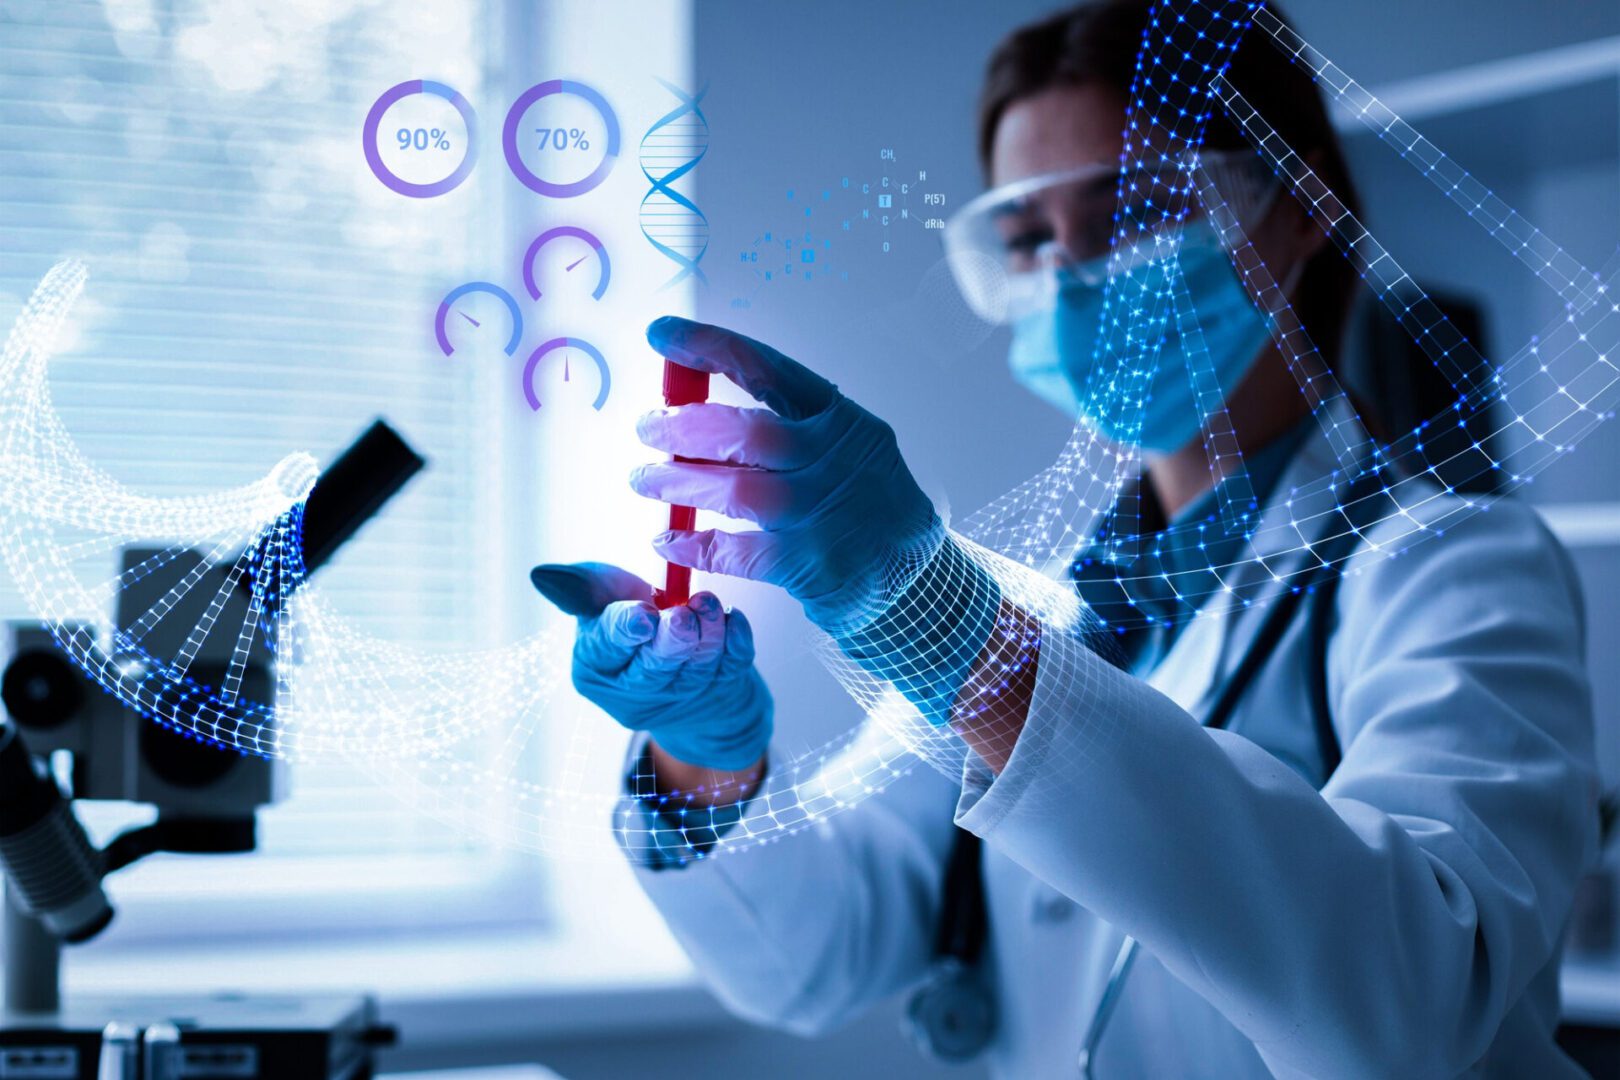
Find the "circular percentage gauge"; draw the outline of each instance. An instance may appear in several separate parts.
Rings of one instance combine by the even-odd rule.
[[[535,376],[538,366],[550,353],[563,351],[565,368],[564,381],[570,381],[571,371],[571,351],[576,350],[583,354],[595,364],[599,375],[599,390],[592,406],[597,412],[602,409],[608,397],[611,386],[611,373],[605,358],[599,350],[585,340],[569,337],[557,337],[542,344],[533,351],[526,362],[523,375],[525,397],[531,409],[537,412],[542,406],[535,385]]]
[[[524,185],[542,195],[561,199],[581,195],[599,186],[612,169],[620,152],[620,131],[617,117],[606,99],[592,87],[576,81],[559,79],[535,84],[518,97],[507,113],[503,130],[503,148],[509,168]]]
[[[510,332],[503,350],[508,356],[516,355],[523,333],[522,316],[516,300],[507,290],[491,282],[475,281],[459,286],[446,295],[437,309],[434,326],[436,339],[442,352],[448,357],[455,351],[450,339],[449,327],[453,322],[458,328],[464,323],[476,331],[484,329],[485,321],[477,318],[457,303],[470,294],[487,293],[502,301],[510,315]]]
[[[363,149],[368,166],[379,181],[396,193],[414,198],[427,198],[442,195],[463,183],[471,173],[476,160],[476,115],[469,101],[456,90],[439,82],[417,79],[400,83],[386,90],[368,110],[363,129]],[[448,102],[459,115],[465,130],[460,161],[450,173],[432,182],[418,182],[399,176],[384,159],[383,146],[379,141],[384,116],[394,105],[416,95],[425,95]],[[452,135],[447,127],[402,125],[389,137],[399,140],[398,149],[401,154],[435,156],[452,151]]]
[[[609,285],[611,274],[610,258],[602,242],[588,230],[575,226],[558,226],[543,232],[531,243],[524,256],[522,267],[523,280],[530,296],[538,301],[542,294],[535,268],[537,258],[548,245],[560,240],[575,240],[584,242],[585,250],[580,254],[577,245],[568,244],[562,271],[569,274],[593,258],[597,264],[597,282],[591,294],[593,299],[601,300]]]

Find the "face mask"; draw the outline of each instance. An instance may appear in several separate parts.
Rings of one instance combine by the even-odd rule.
[[[1056,297],[1049,309],[1031,314],[1015,322],[1009,365],[1016,380],[1039,397],[1072,416],[1080,416],[1104,438],[1160,454],[1179,449],[1198,434],[1204,425],[1172,311],[1152,374],[1148,377],[1139,433],[1124,429],[1129,420],[1121,401],[1082,402],[1082,396],[1095,392],[1088,384],[1098,360],[1094,347],[1103,312],[1104,285],[1085,281],[1106,281],[1106,256],[1077,271],[1058,270]],[[1187,225],[1180,252],[1181,267],[1218,387],[1227,395],[1238,385],[1269,336],[1269,321],[1250,300],[1230,261],[1206,223]],[[1147,265],[1128,270],[1127,276],[1142,275]]]

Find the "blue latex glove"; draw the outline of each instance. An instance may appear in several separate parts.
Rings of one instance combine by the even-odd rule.
[[[663,750],[681,762],[717,770],[738,771],[753,767],[764,754],[772,733],[773,701],[755,665],[753,633],[741,611],[727,612],[713,593],[696,593],[689,603],[660,612],[651,604],[652,586],[631,573],[606,564],[542,565],[530,571],[535,588],[564,612],[579,617],[572,662],[572,679],[578,691],[628,729],[648,732]]]
[[[766,345],[725,329],[676,318],[662,318],[649,326],[648,341],[664,356],[686,366],[727,376],[768,409],[702,404],[660,410],[644,415],[637,430],[647,446],[711,463],[667,462],[644,466],[632,473],[632,488],[649,498],[706,509],[760,525],[759,531],[730,532],[718,530],[664,533],[654,543],[660,554],[676,564],[778,584],[801,602],[808,617],[830,635],[862,668],[895,685],[935,723],[944,720],[963,678],[987,639],[1001,601],[995,583],[953,544],[900,454],[892,428],[840,393],[832,383]]]
[[[811,621],[833,634],[871,621],[892,600],[898,586],[938,548],[944,532],[932,506],[907,469],[889,426],[844,396],[829,381],[761,343],[723,329],[676,318],[662,318],[649,326],[648,340],[661,354],[686,366],[725,374],[770,409],[745,409],[711,403],[659,410],[642,417],[637,431],[648,446],[721,464],[670,462],[645,466],[632,473],[632,488],[653,499],[712,510],[761,525],[761,531],[666,534],[654,543],[661,555],[677,563],[780,585],[802,604]]]

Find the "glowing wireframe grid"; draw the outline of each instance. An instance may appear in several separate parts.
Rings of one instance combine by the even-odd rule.
[[[713,853],[748,849],[862,801],[923,760],[955,777],[972,759],[954,727],[928,724],[894,684],[927,677],[916,644],[968,595],[998,596],[1016,614],[996,617],[989,655],[960,695],[958,716],[994,716],[999,694],[1035,656],[1088,696],[1091,745],[1128,736],[1130,722],[1105,675],[1106,634],[1131,620],[1102,626],[1062,574],[1107,517],[1109,558],[1122,589],[1166,588],[1203,618],[1244,610],[1300,586],[1332,538],[1355,531],[1362,547],[1345,572],[1434,536],[1491,503],[1445,486],[1429,428],[1375,441],[1198,159],[1206,122],[1218,107],[1248,134],[1263,165],[1302,203],[1455,389],[1458,425],[1495,405],[1510,438],[1496,456],[1476,441],[1466,460],[1514,488],[1569,451],[1613,406],[1620,309],[1611,298],[1612,268],[1596,274],[1579,263],[1258,4],[1233,0],[1166,0],[1154,6],[1129,99],[1111,263],[1149,269],[1110,278],[1091,379],[1081,392],[1088,413],[1135,432],[1167,329],[1178,332],[1206,427],[1211,475],[1224,479],[1216,528],[1243,538],[1243,556],[1182,578],[1138,576],[1143,537],[1127,493],[1138,456],[1079,425],[1053,465],[980,510],[943,539],[958,555],[949,574],[924,574],[913,557],[892,572],[882,602],[866,613],[893,633],[893,680],[878,680],[827,641],[822,651],[868,720],[825,746],[775,758],[761,790]],[[201,497],[151,500],[129,491],[82,457],[51,406],[47,373],[54,338],[85,283],[85,268],[69,261],[50,271],[16,323],[0,363],[0,555],[30,605],[92,679],[145,717],[249,753],[297,758],[340,754],[403,788],[425,809],[511,844],[548,852],[599,854],[618,788],[593,782],[573,759],[615,729],[600,717],[575,715],[563,688],[566,626],[490,651],[429,655],[357,632],[303,578],[298,542],[303,502],[316,476],[312,458],[294,453],[257,484]],[[1501,363],[1484,358],[1223,75],[1250,25],[1314,73],[1320,85],[1560,297],[1565,315]],[[1201,212],[1212,221],[1321,428],[1322,472],[1255,508],[1214,372],[1179,262],[1182,224]],[[542,727],[572,724],[570,752],[556,783],[529,782],[515,766]],[[193,589],[215,590],[174,656],[154,656],[143,644]],[[109,604],[132,584],[158,572],[177,584],[121,633],[107,626]],[[273,650],[277,692],[273,703],[243,700],[243,672],[256,641]],[[187,677],[199,647],[223,634],[233,657],[217,687]],[[643,815],[619,814],[611,825],[631,848],[666,843]],[[91,569],[128,544],[157,552],[113,577]],[[248,589],[247,615],[230,624],[228,595]],[[1212,523],[1196,521],[1168,531],[1184,540]]]

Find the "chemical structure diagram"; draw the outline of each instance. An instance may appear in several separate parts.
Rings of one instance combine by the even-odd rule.
[[[928,169],[902,169],[892,147],[878,150],[879,172],[865,177],[841,176],[836,183],[812,187],[792,187],[785,190],[787,217],[781,227],[758,233],[750,244],[739,251],[739,262],[751,272],[751,283],[730,301],[733,309],[749,309],[765,287],[793,282],[850,282],[849,253],[862,249],[886,255],[919,241],[921,233],[943,230],[947,211],[947,194],[930,184]]]

